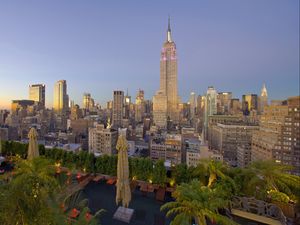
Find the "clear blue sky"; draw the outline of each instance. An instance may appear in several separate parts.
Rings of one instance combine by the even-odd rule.
[[[183,100],[187,100],[191,91],[201,94],[205,93],[207,86],[212,85],[219,91],[232,91],[235,96],[240,98],[243,93],[259,93],[263,82],[266,82],[270,98],[277,99],[299,94],[299,0],[252,0],[160,1],[121,1],[72,0],[30,1],[18,1],[2,0],[0,4],[0,106],[9,106],[11,99],[23,99],[28,97],[28,85],[35,83],[46,83],[47,106],[52,106],[53,88],[56,80],[67,79],[69,97],[81,105],[83,92],[90,92],[97,102],[103,103],[112,98],[112,90],[117,89],[128,90],[133,97],[139,88],[145,89],[146,98],[151,98],[159,86],[159,65],[160,51],[166,35],[168,13],[171,15],[171,25],[173,38],[177,44],[179,92]]]

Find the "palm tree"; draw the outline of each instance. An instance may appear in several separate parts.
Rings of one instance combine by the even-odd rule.
[[[229,169],[225,164],[219,161],[211,160],[201,160],[198,166],[198,170],[201,170],[198,172],[203,173],[203,170],[207,177],[208,175],[207,187],[211,188],[216,182],[218,179],[218,178],[224,181],[224,180],[229,182],[234,190],[236,189],[235,186],[233,179],[228,176],[227,173]],[[203,175],[204,174],[200,175],[203,176]]]
[[[177,201],[167,203],[162,206],[160,210],[168,210],[167,217],[174,216],[174,218],[170,225],[189,225],[194,219],[198,225],[206,225],[207,219],[214,221],[220,224],[231,225],[236,223],[224,216],[219,214],[218,210],[220,209],[227,208],[229,201],[223,198],[220,193],[221,189],[217,191],[206,186],[201,186],[201,183],[198,181],[194,180],[189,184],[183,184],[178,186],[176,190],[173,194]]]
[[[53,175],[54,175],[55,171],[48,160],[40,158],[36,158],[32,160],[21,160],[18,164],[15,175],[13,177],[12,181],[7,184],[1,186],[0,209],[1,214],[0,219],[0,224],[46,224],[52,221],[50,202],[52,202],[52,194],[57,190],[58,186],[57,182]]]
[[[290,174],[289,172],[293,168],[290,166],[279,164],[273,161],[256,161],[251,164],[245,171],[248,175],[246,182],[246,191],[249,193],[258,195],[257,190],[263,191],[264,195],[269,190],[274,190],[279,191],[285,193],[291,197],[295,191],[300,189],[299,187],[300,181],[300,177],[295,175]],[[253,188],[254,187],[257,189],[253,190]]]

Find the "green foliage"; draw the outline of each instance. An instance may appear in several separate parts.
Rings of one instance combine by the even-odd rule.
[[[162,186],[165,186],[166,180],[167,182],[166,169],[164,165],[164,161],[162,160],[160,160],[156,162],[154,166],[153,173],[153,182],[154,184],[158,184]]]
[[[233,194],[239,195],[254,196],[259,199],[266,200],[268,196],[267,191],[273,189],[286,194],[292,199],[296,199],[300,194],[300,178],[288,173],[291,169],[291,167],[271,162],[255,162],[249,167],[244,169],[238,168],[229,168],[220,162],[203,160],[195,167],[188,167],[184,164],[177,165],[171,170],[172,178],[178,184],[187,183],[196,178],[204,184],[211,186],[213,188],[223,185],[226,190],[231,190]],[[40,156],[44,154],[45,158],[51,159],[55,162],[60,162],[62,165],[71,169],[76,168],[82,170],[85,168],[87,172],[93,172],[115,176],[117,171],[117,155],[110,156],[105,155],[95,158],[94,155],[84,151],[78,153],[68,152],[58,148],[46,149],[43,145],[39,145]],[[147,181],[151,179],[156,183],[163,185],[165,176],[153,167],[153,162],[148,158],[129,158],[129,163],[130,177],[134,177],[139,180]],[[26,158],[28,145],[17,142],[9,141],[2,141],[2,155],[18,155],[23,158]],[[164,167],[159,167],[162,171]]]
[[[53,198],[53,195],[58,188],[58,184],[54,176],[54,169],[48,160],[41,158],[37,158],[31,161],[26,160],[20,162],[16,170],[16,173],[12,181],[7,184],[0,186],[1,190],[0,201],[0,224],[49,224],[52,220],[52,211],[49,205]]]
[[[288,203],[290,200],[289,196],[284,193],[274,190],[271,190],[267,192],[269,197],[273,200],[276,201],[286,203]]]
[[[192,172],[191,174],[192,169],[195,169],[192,167],[188,168],[186,164],[179,164],[175,166],[172,172],[172,176],[177,184],[183,183],[187,183],[191,181],[192,177]]]
[[[288,195],[291,199],[296,199],[295,193],[299,193],[299,189],[300,177],[298,176],[292,175],[288,173],[292,168],[289,166],[276,163],[273,161],[258,161],[251,164],[248,168],[244,170],[245,175],[246,174],[244,182],[245,184],[245,194],[249,196],[254,196],[259,199],[266,200],[268,196],[267,193],[270,190],[276,190],[284,193]]]
[[[94,167],[95,163],[94,162],[95,159],[94,154],[90,153],[86,156],[84,167],[85,169],[86,167],[86,171],[89,172],[94,172],[95,168]]]
[[[170,225],[191,224],[193,219],[195,220],[197,224],[206,225],[206,219],[217,222],[219,224],[237,224],[226,217],[219,214],[217,209],[227,208],[229,204],[228,200],[223,198],[224,194],[220,189],[216,190],[203,185],[198,181],[194,180],[189,184],[184,183],[181,185],[177,186],[177,188],[173,195],[177,201],[165,203],[161,208],[161,210],[167,210],[167,217],[174,216],[174,218]]]

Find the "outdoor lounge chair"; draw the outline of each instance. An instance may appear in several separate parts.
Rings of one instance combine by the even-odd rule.
[[[156,193],[156,197],[155,197],[157,201],[159,201],[164,202],[165,198],[165,191],[166,193],[165,188],[159,188]]]

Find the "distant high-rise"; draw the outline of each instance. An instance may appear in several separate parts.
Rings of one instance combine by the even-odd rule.
[[[193,92],[191,92],[190,95],[189,104],[190,102],[190,117],[192,120],[195,116],[197,104],[197,97],[195,93]]]
[[[69,103],[69,98],[67,94],[67,87],[66,80],[60,80],[56,82],[54,88],[54,100],[53,107],[55,112],[61,114],[61,113],[65,113],[68,109]]]
[[[263,86],[261,90],[261,94],[259,98],[259,110],[261,114],[264,110],[265,106],[269,105],[268,104],[268,95],[267,90],[265,84],[263,84]]]
[[[249,115],[252,110],[256,110],[257,112],[258,106],[258,98],[257,94],[246,94],[248,95],[243,95],[242,98],[242,108],[244,115]]]
[[[124,113],[124,118],[129,119],[131,115],[131,105],[132,107],[131,100],[131,96],[129,96],[128,89],[127,90],[127,94],[126,92],[125,100],[124,105],[125,103],[124,108],[124,112],[125,114]]]
[[[145,107],[144,92],[143,90],[139,89],[136,97],[135,114],[135,121],[140,122],[141,122],[144,116],[145,111]]]
[[[29,99],[35,101],[35,102],[39,102],[42,107],[45,107],[45,85],[43,84],[34,84],[29,86]]]
[[[259,130],[254,133],[252,140],[251,161],[264,160],[274,160],[278,163],[293,166],[292,172],[299,176],[300,174],[300,131],[299,127],[300,121],[300,95],[295,97],[291,97],[284,101],[268,106],[266,106],[260,120]]]
[[[87,110],[89,110],[93,108],[95,106],[94,99],[92,98],[90,93],[84,93],[83,98],[83,108]]]
[[[204,118],[204,135],[205,139],[207,139],[208,121],[208,117],[217,113],[217,92],[215,88],[211,86],[209,86],[207,91],[205,99],[205,103]]]
[[[113,111],[112,120],[113,118],[112,125],[115,127],[121,127],[122,125],[123,114],[124,96],[124,92],[122,91],[114,91],[113,94]]]
[[[179,119],[179,110],[178,106],[180,99],[178,95],[177,74],[177,59],[176,46],[171,37],[170,19],[168,22],[167,38],[163,46],[161,53],[160,62],[160,89],[153,98],[153,109],[154,123],[159,126],[166,127],[168,119],[176,123]]]
[[[217,113],[220,114],[229,114],[230,109],[230,105],[232,97],[232,93],[230,92],[219,92],[217,96]]]

